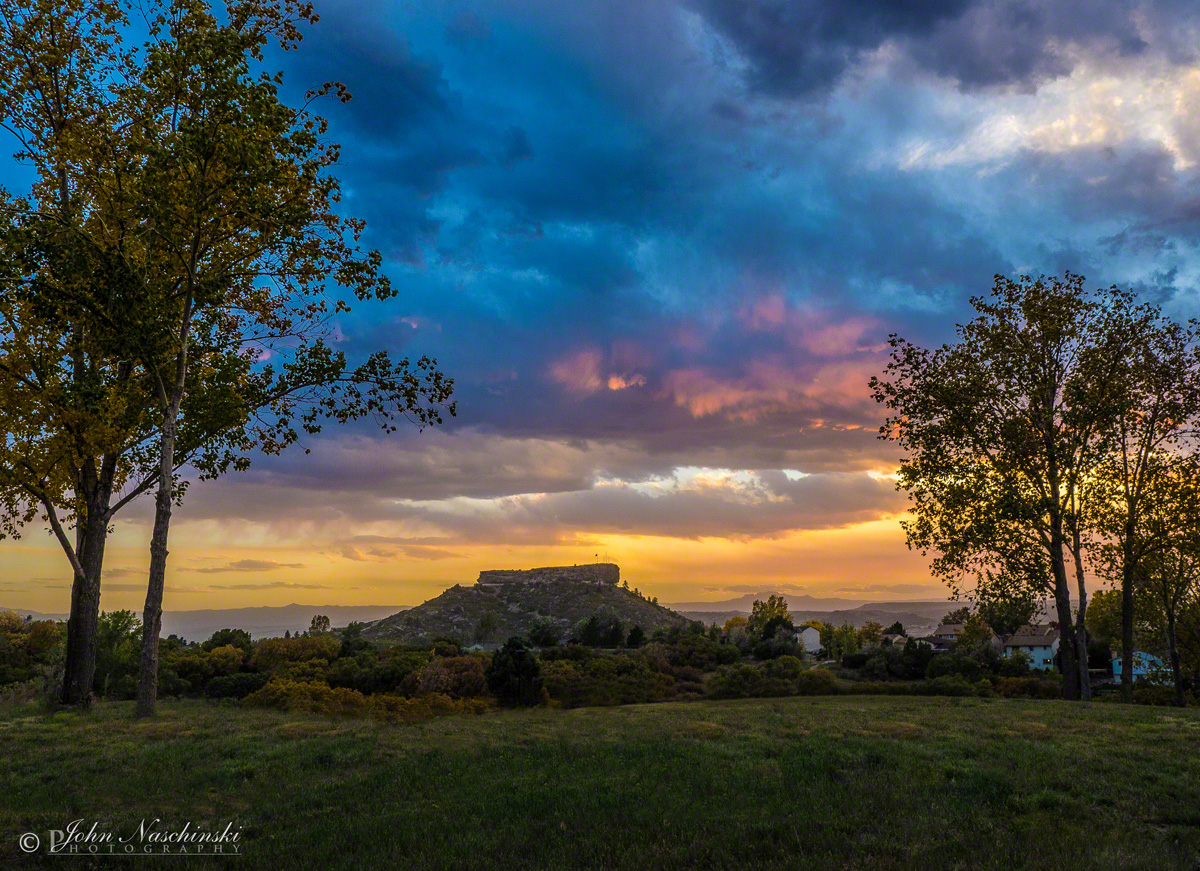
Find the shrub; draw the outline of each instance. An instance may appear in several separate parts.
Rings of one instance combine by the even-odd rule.
[[[605,608],[589,617],[582,620],[575,626],[572,635],[574,641],[588,646],[613,648],[622,646],[625,642],[626,634],[622,622],[616,614],[609,609]]]
[[[836,679],[829,672],[818,669],[804,670],[801,661],[795,657],[784,656],[759,666],[744,663],[720,668],[708,681],[708,694],[713,698],[773,697],[800,694],[809,695],[837,693]]]
[[[826,669],[820,668],[811,668],[800,674],[796,679],[796,695],[830,695],[839,693],[839,685],[834,675]]]
[[[253,647],[253,642],[249,632],[241,629],[235,629],[226,628],[217,631],[200,646],[206,651],[211,651],[217,648],[229,645],[239,648],[246,654],[250,653]]]
[[[311,682],[299,682],[276,678],[244,698],[242,703],[253,707],[272,708],[292,712],[303,712],[349,716],[371,716],[389,722],[412,722],[452,714],[481,714],[494,707],[490,700],[476,698],[459,700],[437,693],[410,698],[392,694],[378,694],[368,698],[353,690]]]
[[[542,677],[550,698],[568,707],[613,705],[663,701],[675,697],[676,681],[671,675],[654,669],[646,659],[633,654],[621,653],[597,656],[585,661],[552,661],[545,664]]]
[[[243,662],[244,654],[241,649],[231,644],[210,649],[207,656],[212,674],[222,676],[231,674],[239,670]]]
[[[343,715],[361,714],[367,709],[367,699],[359,692],[345,688],[333,688],[323,683],[275,678],[243,699],[243,704],[254,707],[274,708],[285,711]]]
[[[460,642],[452,638],[437,638],[432,643],[433,656],[454,657],[462,655],[462,646]]]
[[[917,692],[926,695],[948,696],[957,697],[974,695],[974,689],[971,683],[960,675],[943,674],[917,686]],[[949,656],[953,654],[944,654],[941,656]]]
[[[790,634],[777,634],[757,641],[753,644],[752,649],[754,656],[763,660],[769,660],[784,656],[795,657],[801,652],[799,645]]]
[[[289,663],[300,662],[318,659],[328,661],[336,658],[340,645],[339,641],[332,635],[317,635],[289,638],[271,638],[262,640],[257,644],[251,657],[251,664],[256,670],[270,671]]]
[[[724,644],[697,633],[675,633],[654,640],[642,648],[646,656],[660,659],[672,668],[687,667],[709,671],[720,665],[731,664],[738,660],[739,652],[736,646]]]
[[[478,715],[493,709],[494,703],[489,699],[476,698],[456,700],[442,694],[431,694],[411,698],[390,694],[380,694],[369,697],[366,710],[368,715],[389,722],[414,722],[454,714]]]
[[[716,699],[741,698],[760,696],[763,682],[761,669],[753,665],[743,663],[719,668],[709,679],[707,689],[709,697]]]
[[[590,660],[597,655],[592,648],[577,644],[566,644],[556,647],[540,651],[539,656],[542,662],[558,661],[562,660],[580,662]]]
[[[912,693],[913,689],[912,685],[893,681],[876,681],[869,680],[855,682],[849,685],[847,692],[855,694],[907,695]]]
[[[804,671],[804,666],[800,659],[794,656],[781,656],[765,664],[764,670],[770,677],[794,682]]]
[[[528,632],[529,641],[536,646],[545,648],[556,646],[561,639],[562,630],[556,621],[545,617],[540,617],[534,620]]]
[[[417,691],[417,676],[421,669],[434,658],[430,650],[413,650],[398,645],[379,649],[361,650],[352,657],[342,657],[332,663],[326,671],[328,683],[332,686],[343,686],[365,693],[404,691],[408,695]]]
[[[269,674],[254,672],[242,672],[212,678],[207,684],[206,693],[210,698],[234,698],[241,699],[262,688],[268,680]]]
[[[193,690],[190,682],[182,678],[172,669],[160,664],[157,679],[157,693],[159,698],[173,697],[180,697]]]
[[[0,612],[0,685],[38,680],[46,668],[62,658],[63,627],[51,621],[25,621],[14,612]],[[24,690],[13,690],[18,694]]]
[[[488,686],[500,701],[511,704],[532,705],[540,702],[542,685],[539,661],[531,648],[522,639],[513,637],[509,639],[493,656],[486,672]]]
[[[885,680],[890,676],[889,669],[889,660],[887,655],[880,653],[876,653],[869,658],[864,664],[861,669],[861,676],[865,679],[877,681],[881,681]]]
[[[329,683],[328,678],[331,664],[325,659],[312,659],[303,661],[282,664],[272,672],[272,675],[285,679],[303,682],[310,682]]]
[[[1175,690],[1173,685],[1166,685],[1139,678],[1134,682],[1133,693],[1133,700],[1135,704],[1161,706],[1173,706],[1176,702]]]
[[[487,694],[488,688],[485,659],[478,656],[461,656],[457,657],[437,657],[422,668],[417,676],[417,693],[421,695],[430,694],[440,694],[456,699],[483,696]]]
[[[1061,698],[1061,685],[1056,681],[1034,676],[1018,677],[1008,677],[1002,676],[997,679],[994,686],[996,694],[1008,698]]]
[[[932,679],[949,676],[956,676],[964,678],[968,683],[978,680],[985,672],[984,668],[975,658],[963,651],[955,650],[950,652],[937,654],[930,660],[926,673],[926,677]]]
[[[1028,676],[1031,671],[1032,659],[1024,650],[1014,650],[1011,654],[1004,658],[999,669],[999,674],[1011,678],[1019,678]]]
[[[841,663],[844,667],[854,669],[861,669],[873,655],[872,651],[859,650],[842,656]]]

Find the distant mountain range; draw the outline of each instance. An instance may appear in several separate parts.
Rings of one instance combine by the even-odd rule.
[[[855,600],[839,598],[818,598],[803,594],[783,594],[765,591],[744,595],[740,597],[712,602],[687,602],[665,603],[668,607],[681,612],[730,611],[749,613],[755,600],[765,601],[770,595],[783,595],[788,602],[789,609],[796,610],[806,609],[827,610],[849,609],[863,604],[861,600]]]
[[[164,612],[162,635],[176,634],[190,641],[204,640],[221,628],[243,628],[256,638],[282,636],[286,630],[293,633],[306,630],[315,614],[328,616],[333,626],[340,627],[355,621],[366,622],[378,621],[410,609],[404,606],[288,605],[225,609],[212,609]],[[849,623],[857,627],[873,620],[887,626],[898,620],[910,634],[926,634],[934,628],[945,614],[964,604],[950,601],[881,602],[869,603],[846,599],[783,594],[790,611],[796,623],[814,619],[837,625]],[[714,602],[684,602],[665,605],[689,619],[721,624],[733,616],[749,616],[754,600],[764,600],[773,593],[766,591]],[[66,620],[67,614],[37,612],[24,609],[11,609],[37,620]]]
[[[247,630],[255,638],[282,636],[286,630],[293,633],[308,629],[314,614],[328,616],[333,627],[345,626],[354,621],[371,622],[406,610],[406,606],[376,606],[306,605],[291,604],[283,606],[273,606],[164,612],[162,636],[176,634],[190,641],[203,641],[222,628],[238,628]],[[14,610],[23,616],[29,615],[35,620],[66,620],[67,614],[49,614],[20,609],[1,609]]]

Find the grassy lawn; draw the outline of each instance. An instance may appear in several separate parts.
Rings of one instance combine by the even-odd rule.
[[[131,703],[103,704],[82,715],[15,706],[0,711],[0,867],[106,867],[164,860],[26,856],[16,848],[20,832],[45,832],[79,817],[124,832],[155,816],[171,824],[243,825],[242,857],[172,858],[169,867],[317,869],[526,868],[860,868],[865,869],[1200,868],[1200,712],[1056,702],[866,696],[666,704],[600,709],[514,711],[401,725],[249,710],[200,702],[167,703],[156,721],[133,722]]]

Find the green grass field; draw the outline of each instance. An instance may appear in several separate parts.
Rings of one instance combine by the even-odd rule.
[[[599,709],[513,711],[398,726],[260,711],[200,702],[167,703],[156,721],[133,722],[131,703],[103,704],[84,714],[15,707],[0,710],[0,867],[129,867],[168,859],[25,856],[16,846],[20,833],[61,828],[74,818],[129,832],[144,818],[212,825],[232,820],[243,827],[241,857],[172,858],[169,867],[294,869],[645,868],[1078,869],[1082,868],[1200,868],[1200,711],[988,699],[833,697],[665,704]]]

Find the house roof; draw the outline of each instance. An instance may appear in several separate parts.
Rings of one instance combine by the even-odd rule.
[[[1048,624],[1028,624],[1021,627],[1005,641],[1005,647],[1031,647],[1052,646],[1059,636],[1058,631]]]
[[[939,624],[935,630],[934,636],[947,635],[957,635],[963,632],[965,624]]]

